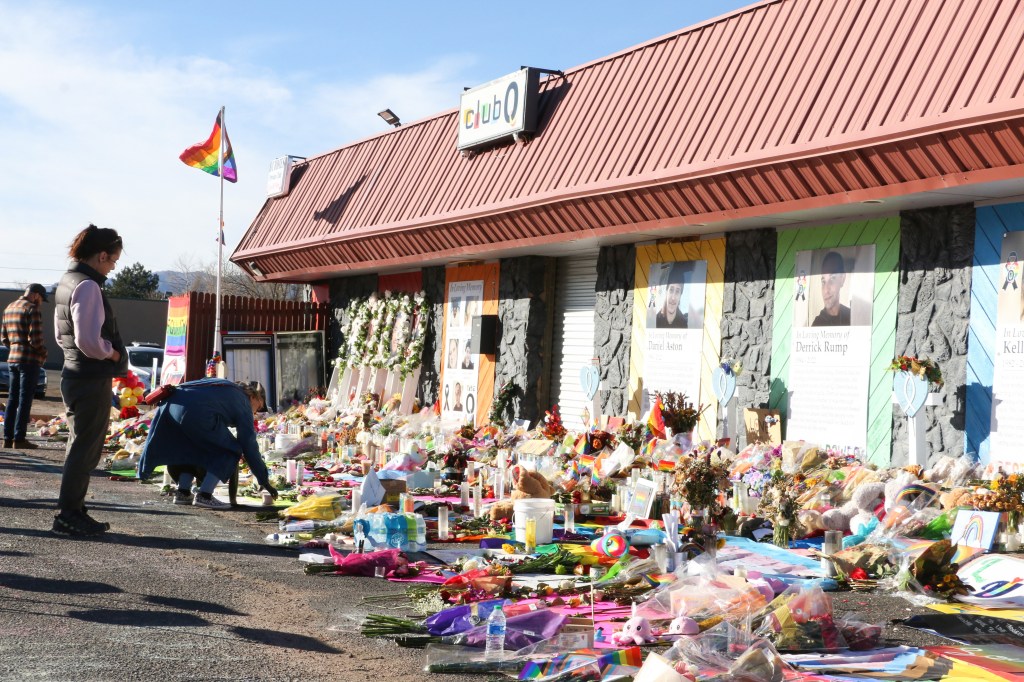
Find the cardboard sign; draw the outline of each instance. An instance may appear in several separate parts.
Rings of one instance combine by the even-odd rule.
[[[950,539],[954,544],[991,551],[1000,520],[1000,513],[995,511],[984,511],[961,509],[957,513]]]
[[[519,452],[530,455],[543,455],[550,449],[553,444],[553,441],[548,439],[536,439],[523,442],[517,448]]]
[[[778,410],[774,410],[759,408],[744,408],[744,420],[747,443],[762,443],[774,445],[778,445],[782,443],[780,414]]]

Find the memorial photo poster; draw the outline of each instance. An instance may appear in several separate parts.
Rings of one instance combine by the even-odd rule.
[[[684,393],[695,405],[700,403],[700,387],[707,265],[706,260],[653,262],[649,271],[649,300],[646,316],[646,341],[643,365],[644,411],[649,407],[652,394],[656,392]]]
[[[997,308],[993,360],[994,368],[989,463],[1013,465],[1015,469],[1024,464],[1024,450],[1019,446],[1024,439],[1024,421],[1020,420],[1024,409],[1024,301],[1024,286],[1021,281],[1021,261],[1024,257],[1024,232],[1009,232],[1003,238],[999,271],[996,278]]]
[[[867,451],[868,403],[874,287],[875,246],[871,244],[804,251],[796,253],[793,312],[788,388],[790,394],[787,439]]]
[[[445,326],[441,399],[441,412],[443,421],[460,424],[475,421],[477,401],[478,356],[471,352],[472,318],[481,314],[481,305],[484,287],[484,280],[449,282],[445,318]]]

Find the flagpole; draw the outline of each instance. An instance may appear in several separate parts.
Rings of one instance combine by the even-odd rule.
[[[216,287],[214,354],[221,353],[221,287],[224,219],[224,148],[225,116],[225,107],[222,105],[219,118],[220,122],[219,131],[220,129],[218,173],[220,181],[219,224],[217,239],[218,247],[217,264]]]

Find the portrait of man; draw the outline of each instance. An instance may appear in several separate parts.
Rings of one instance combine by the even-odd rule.
[[[470,370],[474,369],[475,365],[471,349],[471,341],[467,339],[465,343],[461,368],[463,369]]]
[[[685,281],[685,270],[682,263],[674,263],[671,268],[665,285],[666,289],[665,298],[661,308],[657,313],[655,319],[655,327],[661,329],[679,328],[683,329],[688,327],[688,313],[683,312],[680,308],[681,301],[686,306],[689,301],[683,301],[683,293]]]
[[[847,279],[847,269],[842,255],[835,251],[830,251],[824,257],[821,267],[821,286],[822,308],[811,324],[812,327],[835,326],[851,326],[851,314],[850,307],[841,303],[841,293]]]
[[[465,411],[462,401],[462,386],[460,382],[455,382],[453,389],[453,403],[452,410],[459,412]]]

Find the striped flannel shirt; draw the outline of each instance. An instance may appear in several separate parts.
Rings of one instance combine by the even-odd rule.
[[[12,302],[4,311],[0,339],[10,350],[8,360],[9,364],[32,363],[41,366],[45,363],[47,351],[44,341],[40,308],[23,296]]]

